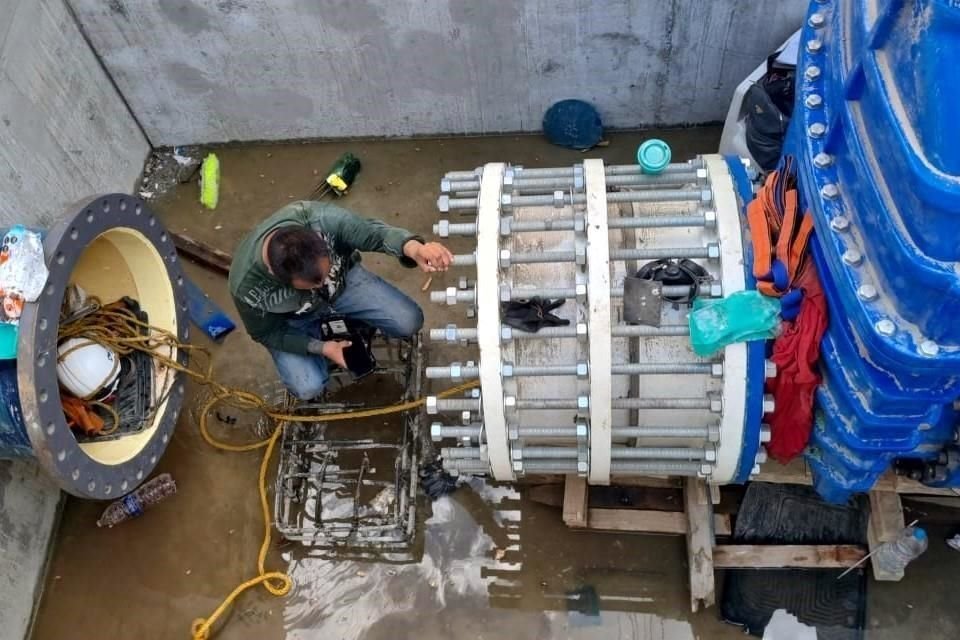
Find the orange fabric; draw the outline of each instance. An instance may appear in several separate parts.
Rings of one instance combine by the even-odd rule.
[[[81,400],[65,394],[61,394],[61,403],[67,422],[70,427],[79,429],[89,435],[94,435],[99,433],[103,430],[104,424],[102,418],[93,411]]]

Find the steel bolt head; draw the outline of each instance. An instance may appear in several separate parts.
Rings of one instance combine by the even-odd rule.
[[[580,299],[585,298],[587,294],[587,286],[584,284],[577,284],[575,287],[575,293],[577,298]]]
[[[457,333],[457,326],[454,324],[448,324],[445,328],[445,339],[449,342],[455,342],[458,340]]]
[[[717,459],[717,453],[715,447],[707,446],[704,450],[704,461],[714,463]]]
[[[564,204],[564,192],[560,190],[555,190],[553,196],[554,194],[554,206],[557,208],[563,208]]]
[[[589,408],[589,396],[577,396],[577,408],[580,410],[585,410]]]
[[[584,362],[581,362],[576,364],[576,374],[578,378],[583,379],[588,378],[588,364]]]
[[[523,459],[522,450],[520,447],[512,447],[510,451],[511,458],[515,461],[520,461]]]
[[[469,425],[472,421],[472,415],[471,411],[465,410],[461,412],[461,424],[465,426]],[[469,441],[469,438],[466,439]]]
[[[450,223],[448,219],[440,220],[437,226],[437,234],[441,237],[445,238],[449,237],[449,233]]]
[[[764,373],[765,379],[771,379],[777,377],[777,364],[770,360],[764,360]]]
[[[501,326],[501,341],[508,341],[512,339],[512,328],[508,326]]]
[[[806,44],[806,50],[810,53],[814,54],[818,53],[822,51],[823,45],[822,41],[818,39],[810,39]]]
[[[896,325],[890,319],[882,319],[875,324],[875,328],[880,335],[886,337],[890,337],[894,335],[896,331]]]
[[[919,348],[919,352],[923,355],[929,357],[934,357],[938,355],[940,349],[938,344],[934,341],[930,340],[925,340],[920,343]]]
[[[756,464],[752,468],[750,476],[754,476],[759,475],[761,471],[760,465]]]
[[[445,291],[446,303],[449,307],[457,304],[457,287],[447,287]]]
[[[814,13],[809,17],[808,22],[809,25],[814,28],[821,28],[825,23],[825,16],[820,13]]]
[[[763,414],[770,414],[774,412],[776,407],[774,397],[770,394],[764,394],[762,404],[762,408]]]
[[[822,169],[831,166],[833,162],[833,159],[831,155],[824,153],[818,153],[814,156],[813,161],[815,166]]]
[[[469,288],[468,280],[465,275],[458,278],[458,283],[457,287],[461,290],[465,290]]]
[[[833,230],[839,232],[843,232],[849,229],[850,223],[848,218],[842,215],[838,215],[831,220],[830,225]]]
[[[512,206],[512,194],[502,194],[501,199],[501,203],[502,207],[508,208]]]
[[[823,136],[826,132],[826,125],[822,123],[816,122],[811,124],[808,128],[808,133],[810,137],[815,138],[819,138]]]
[[[720,248],[719,243],[708,243],[707,248],[708,258],[712,260],[720,260]]]
[[[588,426],[584,423],[576,423],[576,437],[579,439],[586,438],[588,434]]]
[[[768,456],[766,450],[761,446],[756,455],[755,459],[755,463],[761,465],[767,462]]]
[[[509,249],[500,249],[499,259],[500,265],[502,267],[509,267],[511,264],[511,253]]]
[[[513,471],[518,475],[523,473],[523,463],[520,461],[515,461],[511,464],[513,464]]]
[[[862,254],[858,250],[854,249],[849,249],[843,253],[842,258],[843,262],[849,266],[856,266],[861,265],[863,258]]]
[[[514,181],[514,172],[511,168],[504,171],[502,184],[505,186],[512,186]]]
[[[512,296],[512,292],[509,284],[505,283],[501,283],[499,289],[499,297],[501,302],[509,302]]]
[[[700,464],[699,475],[702,477],[709,477],[712,473],[713,469],[713,465],[709,464]]]
[[[719,298],[723,296],[722,284],[718,282],[714,281],[709,284],[709,295],[714,298]]]
[[[576,246],[575,249],[575,260],[578,265],[586,265],[586,246]]]
[[[462,378],[462,366],[458,363],[452,363],[449,368],[449,372],[452,379],[458,379]]]
[[[807,107],[812,109],[821,107],[823,103],[822,97],[818,94],[810,94],[805,99],[804,103]]]
[[[513,377],[514,373],[514,368],[513,364],[504,362],[501,366],[501,373],[502,377],[507,378]]]
[[[426,410],[429,415],[436,415],[438,412],[438,400],[437,396],[428,396],[426,400]]]
[[[449,193],[451,190],[451,181],[446,178],[442,178],[440,185],[440,191],[443,193]]]
[[[586,221],[584,216],[579,214],[574,216],[574,233],[581,233],[585,232],[586,226]]]
[[[469,397],[473,399],[480,399],[481,395],[481,390],[478,388],[474,388],[470,390],[470,392]]]
[[[838,197],[840,193],[839,188],[836,184],[832,183],[828,183],[823,186],[820,191],[822,196],[828,199],[834,199]]]
[[[507,236],[511,234],[512,217],[508,216],[500,218],[500,228],[499,232],[501,236]]]
[[[771,428],[769,424],[761,424],[760,433],[760,443],[767,443],[771,441],[772,437],[772,432]]]
[[[448,195],[441,195],[437,201],[437,206],[439,211],[445,213],[450,212],[450,207],[449,205],[450,199]]]
[[[503,399],[504,407],[512,409],[516,407],[517,400],[515,396],[510,395],[506,395]]]
[[[698,183],[703,184],[708,180],[708,174],[707,169],[701,168],[696,170],[696,176]]]
[[[857,290],[858,296],[865,301],[875,301],[878,297],[878,292],[874,285],[868,284],[862,284]]]
[[[587,474],[589,471],[589,464],[585,461],[578,461],[577,466],[578,474]]]
[[[475,306],[471,306],[466,309],[466,316],[469,318],[474,318],[476,315],[476,308]]]
[[[723,403],[720,397],[715,396],[710,398],[710,411],[714,413],[722,413],[723,407]]]
[[[703,215],[706,228],[715,228],[717,221],[717,215],[715,210],[706,210]]]
[[[719,362],[715,362],[711,364],[711,376],[715,378],[722,378],[724,369],[723,364]]]
[[[708,432],[708,442],[716,443],[720,441],[721,434],[720,425],[719,423],[715,423],[707,426]]]
[[[576,336],[588,336],[588,327],[586,323],[577,323],[576,328]]]
[[[701,192],[701,202],[708,203],[712,201],[713,197],[712,191],[709,189],[703,189]]]
[[[443,425],[439,422],[433,422],[430,427],[431,433],[431,439],[434,441],[438,441],[442,440],[442,429]]]
[[[813,81],[820,77],[821,71],[819,67],[815,65],[811,65],[805,70],[804,74],[805,78],[809,81]]]

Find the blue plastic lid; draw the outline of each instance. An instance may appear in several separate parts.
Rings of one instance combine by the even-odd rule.
[[[927,533],[923,528],[919,527],[915,527],[913,533],[914,537],[919,540],[923,540],[927,539]]]
[[[639,146],[637,153],[637,161],[644,173],[653,174],[659,174],[670,164],[671,158],[671,151],[669,145],[665,142],[659,139],[648,139]]]

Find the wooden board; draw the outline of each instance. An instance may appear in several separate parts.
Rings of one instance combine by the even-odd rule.
[[[713,550],[713,559],[714,567],[721,568],[845,568],[854,565],[866,555],[866,549],[856,545],[716,545]]]
[[[705,481],[699,478],[686,478],[684,495],[687,523],[686,539],[687,543],[691,610],[697,612],[701,605],[705,608],[712,606],[716,601],[715,588],[713,548],[714,548],[714,524],[713,505],[709,490]]]
[[[666,534],[684,535],[687,531],[687,515],[682,512],[671,512],[644,510],[622,509],[588,509],[588,529],[597,530],[637,533]],[[731,536],[731,521],[728,515],[713,515],[715,535]]]
[[[868,537],[869,549],[872,554],[882,543],[895,540],[905,525],[903,511],[900,497],[897,493],[890,491],[871,491],[869,495],[870,507],[870,517],[868,525]],[[871,561],[874,579],[880,581],[900,581],[903,577],[903,572],[896,572],[886,571],[878,565],[876,556],[872,556]]]
[[[232,256],[228,253],[213,247],[181,233],[169,232],[178,252],[185,257],[199,264],[224,275],[229,275],[230,266],[232,262]]]
[[[755,481],[789,484],[799,484],[812,485],[812,477],[807,466],[801,457],[786,465],[781,465],[773,461],[767,463],[762,466],[760,473],[751,479]],[[942,488],[928,487],[917,481],[888,471],[878,479],[873,488],[874,491],[883,491],[904,494],[952,496],[958,495],[948,488]]]
[[[563,522],[570,527],[579,528],[588,527],[588,486],[585,478],[574,474],[566,475],[564,488],[563,509]]]

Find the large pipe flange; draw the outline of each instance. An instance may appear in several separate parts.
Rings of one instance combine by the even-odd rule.
[[[161,400],[150,421],[141,431],[112,440],[79,443],[64,419],[57,376],[57,348],[60,311],[67,285],[75,283],[106,304],[127,295],[139,301],[151,324],[176,334],[184,343],[188,338],[185,281],[173,242],[154,213],[138,198],[121,194],[100,196],[79,207],[47,233],[44,239],[44,251],[50,274],[44,291],[36,302],[25,305],[20,324],[17,377],[24,424],[38,462],[66,492],[85,498],[110,499],[128,493],[150,474],[171,439],[185,391],[183,375],[156,366],[153,397]],[[185,365],[186,353],[180,350],[172,356]]]

